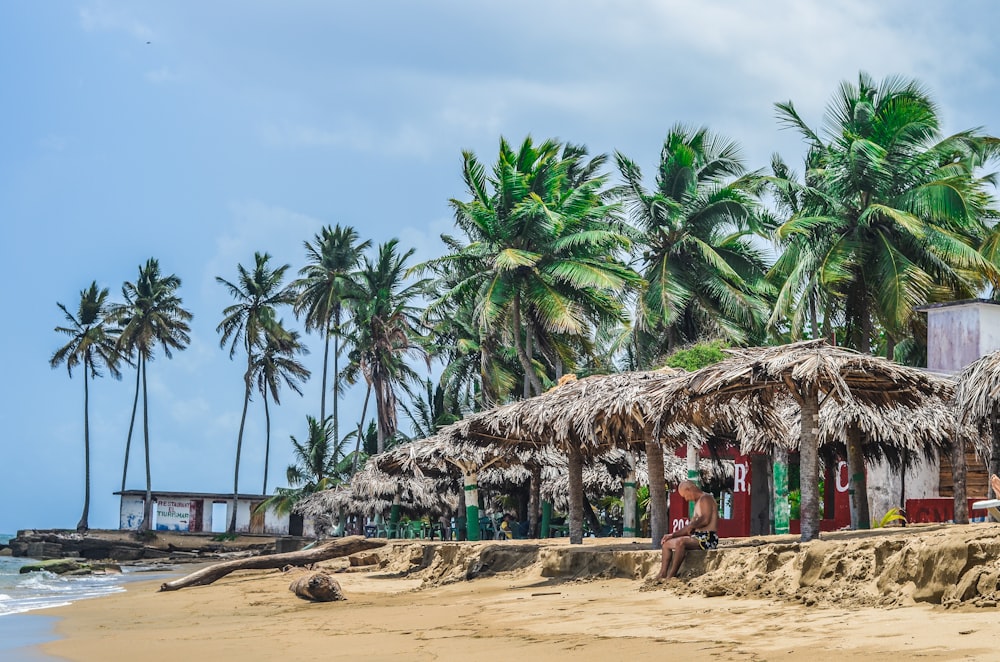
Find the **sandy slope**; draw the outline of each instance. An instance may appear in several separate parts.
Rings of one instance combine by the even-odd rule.
[[[382,570],[338,574],[349,601],[314,605],[297,599],[286,587],[303,570],[238,572],[210,586],[160,594],[153,583],[130,584],[127,593],[80,603],[52,612],[65,617],[58,627],[65,639],[44,646],[50,653],[72,660],[141,659],[151,661],[384,659],[427,660],[608,659],[649,658],[650,654],[704,656],[728,660],[821,659],[853,660],[884,658],[901,654],[929,659],[1000,659],[997,608],[948,608],[898,599],[900,590],[910,596],[922,586],[901,589],[907,582],[882,582],[894,597],[881,607],[858,606],[878,603],[879,568],[886,569],[888,559],[921,582],[942,582],[953,576],[926,570],[917,549],[947,548],[946,559],[964,559],[959,577],[989,575],[997,560],[957,552],[969,535],[1000,534],[1000,528],[956,528],[864,536],[808,544],[802,549],[757,545],[731,549],[729,562],[713,556],[691,564],[701,575],[666,587],[643,579],[650,568],[648,551],[604,552],[622,548],[592,542],[586,552],[612,560],[604,578],[587,580],[543,577],[566,560],[559,556],[562,543],[542,547],[539,561],[519,568],[503,545],[484,545],[493,555],[480,554],[475,569],[486,575],[470,581],[455,581],[469,572],[467,546],[426,552],[405,544],[384,555]],[[704,596],[725,580],[737,587],[768,580],[788,587],[767,599]],[[837,602],[804,599],[793,587],[804,578],[810,583],[804,590],[848,596],[853,585],[863,599]],[[395,572],[405,565],[423,569],[408,575]],[[485,573],[486,557],[495,569]]]

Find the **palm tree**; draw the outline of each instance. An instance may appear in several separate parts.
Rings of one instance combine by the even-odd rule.
[[[99,377],[103,365],[116,380],[121,376],[118,366],[119,356],[117,352],[114,332],[106,327],[108,288],[99,290],[95,280],[89,288],[81,291],[76,315],[72,314],[63,304],[57,303],[58,308],[62,311],[69,326],[57,326],[54,330],[69,337],[69,341],[54,352],[49,363],[54,368],[65,362],[69,376],[72,377],[73,368],[82,365],[84,374],[84,429],[85,463],[85,497],[82,515],[77,525],[77,531],[86,531],[89,527],[90,483],[89,391],[89,379]]]
[[[827,108],[825,140],[802,120],[791,101],[776,105],[780,121],[801,133],[809,148],[806,173],[801,195],[809,200],[778,228],[777,234],[787,248],[774,268],[780,285],[778,314],[789,315],[800,292],[818,292],[828,300],[826,313],[842,316],[846,345],[868,354],[880,327],[886,338],[885,356],[893,359],[896,345],[913,326],[914,309],[921,304],[975,297],[988,280],[998,282],[998,267],[978,251],[988,237],[987,221],[997,214],[986,188],[993,178],[978,176],[982,164],[996,153],[997,140],[970,129],[942,138],[937,108],[919,82],[893,76],[877,83],[862,71],[855,85],[845,80]],[[847,452],[852,491],[862,495],[867,493],[860,433],[853,429],[848,436]],[[857,499],[858,527],[868,528],[867,499]]]
[[[216,277],[216,281],[224,286],[237,302],[223,310],[223,318],[216,330],[221,334],[220,347],[229,346],[229,357],[233,358],[239,348],[246,353],[246,369],[244,373],[244,399],[238,436],[235,462],[232,513],[228,529],[229,533],[235,533],[240,461],[247,411],[252,391],[255,361],[267,345],[267,330],[276,324],[276,306],[294,303],[294,296],[291,290],[281,285],[285,272],[291,267],[287,264],[274,269],[269,268],[270,254],[257,252],[254,256],[255,263],[253,270],[249,271],[241,264],[237,265],[238,278],[236,284],[221,277]]]
[[[256,358],[253,368],[255,384],[263,399],[266,427],[266,440],[263,488],[261,494],[267,494],[271,423],[268,402],[268,393],[276,404],[280,404],[280,387],[282,382],[295,392],[302,396],[300,384],[305,382],[311,373],[295,356],[308,354],[308,350],[299,340],[300,334],[293,330],[285,330],[281,320],[265,329],[265,345]]]
[[[397,250],[398,240],[393,239],[379,246],[375,261],[365,255],[364,265],[357,277],[357,296],[351,303],[352,315],[347,332],[350,344],[349,365],[345,369],[344,380],[351,385],[363,377],[374,395],[378,427],[378,453],[384,452],[386,440],[394,438],[398,428],[397,404],[399,387],[418,380],[417,373],[404,361],[408,355],[425,356],[420,331],[419,311],[413,303],[427,290],[428,280],[406,284],[406,263],[414,253],[413,248],[401,255]]]
[[[937,108],[918,82],[892,76],[879,83],[861,72],[856,85],[845,81],[827,108],[825,139],[806,125],[790,102],[776,104],[780,121],[800,132],[809,146],[805,186],[814,203],[802,208],[777,229],[779,238],[804,237],[803,241],[789,243],[795,259],[786,260],[786,266],[801,264],[799,271],[815,272],[817,285],[840,302],[850,347],[868,353],[878,324],[889,337],[887,356],[909,326],[914,306],[975,296],[988,279],[997,280],[998,270],[976,250],[989,235],[986,220],[997,216],[986,188],[991,178],[977,176],[978,169],[997,150],[997,141],[972,129],[942,138]],[[790,290],[803,287],[800,280],[790,278],[782,286]],[[781,301],[796,299],[781,292]]]
[[[424,439],[431,437],[441,428],[452,423],[456,422],[462,418],[462,413],[453,402],[449,402],[444,389],[440,384],[435,387],[431,379],[426,379],[422,385],[425,392],[412,397],[409,405],[402,401],[401,405],[412,426],[412,434],[406,437],[407,440]]]
[[[473,153],[463,153],[463,175],[470,201],[452,200],[457,225],[468,241],[443,236],[452,253],[426,264],[452,279],[437,306],[450,299],[471,305],[481,339],[512,344],[523,375],[525,396],[543,391],[538,371],[547,369],[536,362],[536,349],[557,376],[575,360],[575,348],[587,346],[595,324],[623,317],[622,293],[641,282],[639,276],[620,262],[617,255],[631,245],[617,221],[618,206],[604,201],[605,177],[595,174],[604,162],[603,156],[585,162],[586,148],[549,141],[535,145],[529,136],[516,151],[503,138],[491,177]]]
[[[738,344],[761,340],[769,309],[764,258],[750,237],[760,229],[756,193],[761,183],[756,175],[747,173],[737,144],[714,135],[706,129],[674,125],[664,141],[653,191],[644,189],[640,167],[620,153],[616,153],[617,166],[624,182],[616,191],[625,202],[629,217],[636,229],[635,240],[641,272],[648,285],[639,298],[635,329],[639,360],[646,366],[678,345],[717,335]]]
[[[276,494],[259,505],[258,510],[274,509],[278,513],[290,513],[296,502],[307,495],[327,489],[341,483],[348,476],[350,461],[343,453],[344,441],[336,442],[332,435],[332,428],[328,420],[325,424],[311,416],[307,416],[308,433],[304,442],[298,441],[295,436],[290,436],[294,451],[295,463],[288,466],[286,475],[290,488],[276,488]]]
[[[300,278],[291,285],[297,292],[294,309],[297,317],[304,314],[306,331],[319,330],[324,340],[324,351],[321,394],[320,421],[326,421],[327,372],[331,334],[334,340],[334,382],[339,382],[339,344],[344,304],[351,297],[354,290],[352,277],[360,265],[363,253],[372,245],[369,240],[358,243],[359,235],[353,227],[342,227],[338,224],[333,228],[326,226],[313,238],[313,242],[304,242],[308,264],[299,271]],[[338,411],[339,391],[336,387],[333,405],[333,436],[338,439],[339,428]]]
[[[125,282],[122,291],[125,303],[113,307],[110,316],[121,328],[118,343],[119,352],[125,356],[137,356],[137,390],[141,382],[143,409],[143,429],[146,476],[146,492],[142,530],[149,530],[152,523],[152,504],[146,364],[154,358],[154,351],[158,344],[168,359],[172,357],[172,350],[183,350],[190,342],[188,321],[192,320],[192,314],[182,307],[183,301],[176,293],[182,282],[176,275],[162,276],[157,259],[150,258],[144,266],[140,265],[138,278],[135,283]],[[126,445],[124,476],[127,471],[131,434]]]

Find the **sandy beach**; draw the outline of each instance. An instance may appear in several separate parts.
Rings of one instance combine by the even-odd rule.
[[[385,553],[396,560],[371,571],[337,573],[348,601],[310,604],[288,591],[288,583],[308,570],[239,571],[210,585],[161,594],[158,581],[130,583],[126,592],[45,612],[60,617],[56,630],[61,639],[41,645],[43,652],[69,660],[145,659],[151,662],[206,659],[248,662],[280,659],[461,660],[559,659],[570,655],[580,660],[647,658],[650,654],[704,656],[727,660],[876,659],[903,654],[929,660],[1000,659],[997,631],[997,608],[951,607],[916,602],[901,606],[859,607],[870,600],[844,600],[810,606],[786,598],[705,597],[711,590],[694,590],[716,573],[733,573],[722,567],[668,586],[648,579],[650,551],[632,555],[646,559],[634,565],[635,578],[553,578],[543,562],[460,582],[437,560],[421,572],[400,573],[399,560],[420,550],[412,544]],[[875,534],[847,541],[825,556],[841,558],[842,580],[857,583],[861,594],[873,584],[843,559],[845,549],[865,565],[866,549],[925,547],[949,538],[972,546],[996,539],[997,529],[979,527],[902,533],[891,539]],[[772,544],[731,550],[728,555],[741,559],[773,557]],[[800,557],[836,546],[827,540],[797,553]],[[486,543],[497,562],[502,566],[504,543]],[[806,580],[778,570],[769,573],[791,584]],[[346,567],[344,559],[321,564],[332,571]],[[588,545],[598,557],[601,541],[588,541]],[[985,559],[980,576],[997,561]],[[842,586],[827,593],[847,596]],[[735,585],[745,577],[730,577]]]

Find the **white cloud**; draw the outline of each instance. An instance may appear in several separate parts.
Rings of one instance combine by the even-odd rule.
[[[123,31],[138,40],[147,41],[153,39],[154,33],[150,28],[138,20],[127,14],[119,8],[111,8],[102,2],[93,6],[81,8],[79,12],[80,23],[82,28],[87,31]]]

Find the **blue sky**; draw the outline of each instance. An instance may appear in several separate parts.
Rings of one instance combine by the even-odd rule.
[[[395,236],[425,259],[440,252],[439,234],[451,228],[448,198],[461,197],[460,152],[469,148],[490,162],[500,136],[562,139],[588,145],[593,153],[620,150],[651,170],[668,127],[677,122],[703,124],[742,143],[751,167],[764,167],[775,150],[794,164],[803,156],[798,137],[775,123],[772,103],[792,99],[810,124],[820,127],[823,109],[839,82],[865,70],[878,77],[896,73],[924,81],[940,105],[947,132],[978,126],[997,134],[997,49],[991,36],[1000,11],[989,2],[939,3],[881,2],[673,2],[345,2],[294,0],[282,2],[0,2],[0,224],[0,299],[4,312],[0,348],[5,374],[0,412],[0,532],[29,527],[74,527],[83,497],[82,376],[46,365],[61,340],[51,329],[61,322],[57,300],[75,309],[79,291],[95,280],[119,300],[121,286],[149,256],[182,279],[181,295],[194,316],[191,348],[149,365],[153,489],[230,491],[241,400],[241,366],[220,349],[215,328],[228,301],[215,276],[234,277],[237,263],[251,264],[254,251],[265,251],[297,270],[303,263],[302,243],[326,224],[350,224],[377,243]],[[128,372],[122,382],[101,379],[92,386],[92,527],[117,526],[117,498],[133,383]],[[304,435],[306,414],[318,411],[321,344],[311,335],[313,379],[302,399],[289,392],[274,415],[270,486],[281,485],[290,456],[289,434]],[[240,487],[259,491],[263,469],[263,412],[251,408]],[[350,392],[340,408],[348,422],[359,415],[362,393]],[[128,487],[144,487],[141,455],[133,456]]]

